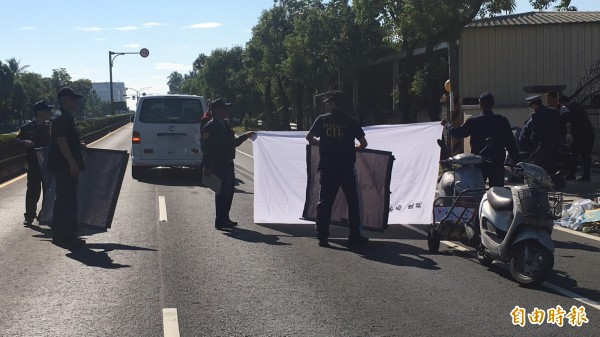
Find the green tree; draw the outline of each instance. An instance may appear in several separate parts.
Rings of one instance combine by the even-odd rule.
[[[12,113],[11,104],[12,91],[14,84],[14,74],[8,65],[3,63],[0,60],[0,121],[6,123],[9,119]]]
[[[169,87],[169,94],[177,94],[181,93],[181,89],[183,81],[183,75],[176,71],[174,71],[166,78],[168,79],[167,84]]]
[[[56,93],[63,87],[68,86],[71,81],[71,77],[65,68],[60,68],[58,69],[54,69],[52,70],[52,74],[50,79],[51,87],[53,92]]]
[[[13,73],[15,77],[15,78],[19,78],[20,76],[21,75],[27,72],[27,68],[29,68],[29,65],[20,66],[20,60],[16,60],[16,58],[12,58],[7,60],[7,64],[10,69]]]
[[[278,0],[270,10],[263,11],[258,22],[252,29],[252,37],[246,47],[247,51],[245,59],[246,64],[249,69],[249,77],[256,85],[262,93],[266,107],[263,109],[266,128],[270,129],[275,128],[272,114],[275,109],[275,101],[279,106],[281,126],[284,130],[289,130],[289,111],[290,107],[289,92],[290,79],[285,74],[284,63],[288,57],[288,51],[285,45],[285,38],[294,32],[294,18],[302,14],[304,10],[321,3],[321,1],[305,0],[300,1],[288,0]],[[274,90],[277,96],[272,96]]]
[[[559,4],[557,4],[554,8],[558,11],[578,11],[577,7],[573,6],[571,6],[571,0],[560,0]]]

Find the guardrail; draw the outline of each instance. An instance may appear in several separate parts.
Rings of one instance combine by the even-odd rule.
[[[10,179],[20,175],[26,172],[26,154],[20,155],[0,160],[0,183],[4,182]],[[84,143],[89,143],[99,139],[105,136],[111,132],[130,123],[131,121],[127,120],[112,125],[97,131],[82,136],[81,139]]]

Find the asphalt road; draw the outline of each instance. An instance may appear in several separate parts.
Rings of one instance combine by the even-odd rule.
[[[347,229],[334,227],[332,233],[334,249],[318,248],[311,225],[257,225],[253,223],[252,144],[248,141],[239,148],[236,164],[238,182],[231,216],[241,224],[230,232],[214,230],[214,194],[197,183],[190,171],[172,169],[152,170],[139,181],[132,179],[128,168],[120,195],[112,227],[108,232],[87,236],[88,246],[70,252],[51,244],[48,227],[42,226],[24,227],[22,223],[26,180],[21,178],[0,187],[0,336],[380,336],[598,336],[600,329],[600,240],[555,230],[555,271],[544,286],[534,290],[518,287],[503,264],[495,264],[490,269],[478,264],[471,252],[443,245],[439,254],[428,253],[424,226],[393,225],[383,234],[366,233],[373,240],[366,248],[350,251],[346,246]],[[588,322],[573,328],[564,317],[564,327],[545,322],[536,326],[527,321],[524,327],[514,325],[510,314],[517,305],[530,313],[536,308],[546,311],[560,306],[568,313],[573,306],[584,308]],[[92,146],[129,151],[131,130],[130,124]],[[163,212],[159,211],[160,200],[164,200]]]

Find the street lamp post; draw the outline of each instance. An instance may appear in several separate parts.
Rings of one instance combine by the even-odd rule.
[[[149,52],[147,48],[143,48],[138,52],[115,52],[109,51],[109,61],[110,93],[110,106],[111,114],[115,114],[114,108],[113,87],[112,66],[113,68],[114,59],[118,56],[128,54],[140,54],[140,56],[144,58],[149,56]]]
[[[144,89],[148,89],[152,87],[145,87],[137,90],[133,88],[127,87],[124,89],[128,90],[132,90],[136,92],[136,105],[139,100],[140,94],[141,91],[143,96],[144,95],[146,94],[142,92]]]

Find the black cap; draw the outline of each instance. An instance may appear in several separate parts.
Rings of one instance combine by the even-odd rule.
[[[50,110],[55,107],[52,105],[48,105],[46,101],[42,100],[37,102],[33,105],[33,111],[36,112],[42,110]]]
[[[337,104],[343,103],[344,95],[341,91],[333,90],[332,91],[328,91],[325,95],[325,100],[324,98],[323,102],[326,103],[330,101],[334,101]]]
[[[531,95],[533,96],[529,96],[524,99],[530,103],[540,104],[542,103],[541,96],[539,95]]]
[[[57,98],[66,97],[78,98],[82,98],[84,96],[82,95],[77,93],[72,90],[71,88],[67,87],[63,87],[58,91]]]
[[[232,105],[232,103],[226,103],[222,98],[218,98],[210,103],[209,108],[210,111],[214,111],[214,109],[222,107],[228,107]]]
[[[493,95],[489,92],[485,92],[481,94],[479,98],[479,102],[485,104],[494,104],[494,99]]]
[[[560,94],[558,98],[558,102],[562,102],[560,103],[566,102],[570,102],[570,97],[566,95],[562,94]]]

